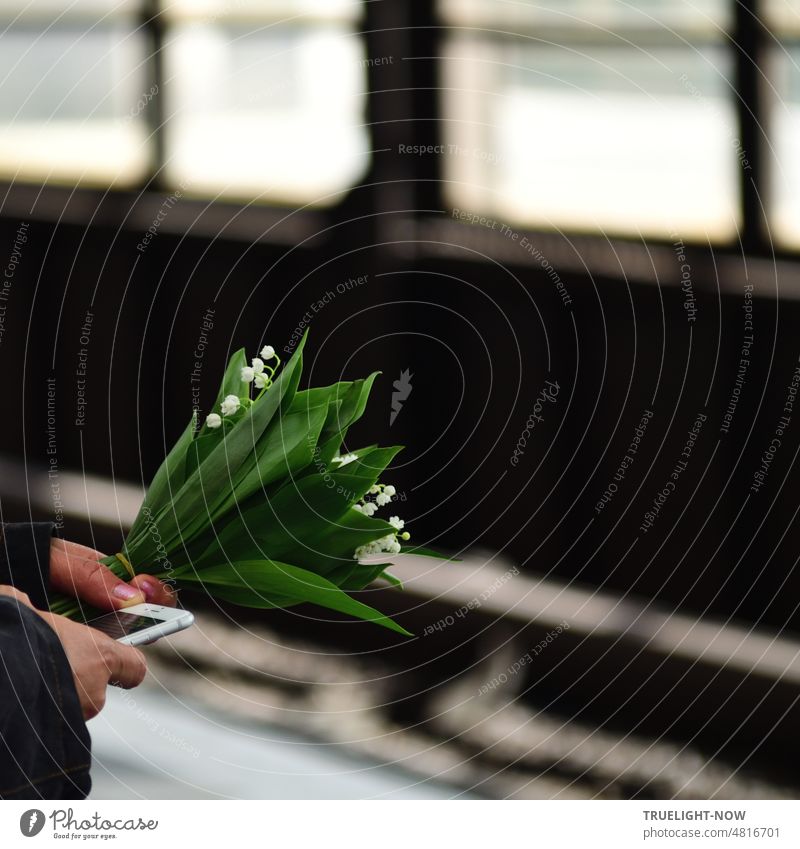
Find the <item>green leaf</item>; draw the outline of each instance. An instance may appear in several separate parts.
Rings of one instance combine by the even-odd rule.
[[[186,453],[185,466],[185,479],[187,479],[197,470],[199,466],[210,454],[219,443],[222,435],[212,430],[206,429],[205,433],[199,436],[191,442]]]
[[[365,379],[353,381],[347,389],[335,399],[341,401],[341,405],[335,414],[335,418],[331,421],[330,417],[320,437],[320,450],[318,454],[321,463],[329,464],[334,456],[339,452],[344,438],[350,426],[363,415],[373,383],[379,372],[375,372]]]
[[[385,580],[394,587],[402,590],[404,587],[402,582],[399,578],[387,571],[384,571],[377,577]]]
[[[226,513],[255,493],[260,493],[273,482],[286,478],[292,479],[313,460],[317,437],[327,414],[327,404],[311,408],[298,408],[293,404],[289,412],[273,421],[257,445],[252,463],[244,464],[232,486],[228,499],[216,509],[215,515]]]
[[[242,381],[240,376],[242,368],[248,365],[245,348],[240,348],[231,357],[223,377],[217,397],[211,411],[219,413],[222,400],[229,395],[234,395],[238,397],[249,397],[250,389],[250,384]]]
[[[178,579],[177,584],[181,591],[188,590],[194,592],[204,591],[208,598],[218,601],[224,601],[252,609],[284,609],[304,602],[294,598],[277,594],[271,594],[267,597],[252,589],[214,584],[206,587],[200,579]]]
[[[356,565],[353,556],[357,548],[395,532],[394,527],[382,519],[370,517],[352,508],[352,503],[362,496],[374,482],[375,471],[368,462],[355,476],[348,473],[354,464],[346,465],[341,472],[306,477],[283,487],[271,500],[253,496],[238,515],[225,517],[217,533],[211,528],[188,554],[199,565],[227,560],[258,559],[264,557],[279,560],[287,560],[329,578],[338,585],[351,576]],[[389,461],[396,449],[376,449],[375,454],[383,461]],[[373,579],[370,575],[353,584],[360,589]]]
[[[351,591],[364,589],[374,582],[379,575],[383,572],[385,568],[392,565],[391,563],[370,563],[368,564],[358,564],[358,568],[351,571],[349,575],[343,576],[341,581],[336,582],[342,589]]]
[[[314,573],[291,564],[270,560],[247,560],[231,564],[204,568],[194,575],[184,574],[180,579],[182,584],[197,584],[205,588],[213,598],[218,590],[236,590],[237,603],[247,606],[260,606],[261,602],[273,603],[274,598],[288,598],[298,602],[311,602],[365,621],[369,621],[404,635],[412,636],[409,632],[388,617],[349,596],[331,582]]]
[[[177,492],[183,484],[185,479],[185,460],[188,449],[192,444],[197,422],[196,414],[194,413],[187,426],[161,464],[148,488],[140,510],[128,534],[128,539],[133,541],[144,528],[148,511],[152,514],[158,512],[163,504],[168,502]]]
[[[242,505],[240,514],[226,516],[218,534],[213,530],[202,537],[203,546],[192,551],[198,561],[207,562],[226,558],[232,560],[262,557],[290,560],[323,575],[342,574],[343,567],[352,566],[350,561],[356,548],[394,532],[394,528],[383,520],[368,517],[352,509],[352,504],[362,498],[400,448],[375,448],[365,454],[363,460],[349,463],[339,471],[320,471],[287,483],[268,500],[257,494],[251,498],[251,503]]]
[[[161,544],[169,550],[189,540],[211,522],[216,505],[223,502],[230,491],[232,480],[239,468],[253,453],[254,446],[285,400],[285,409],[290,406],[299,381],[302,364],[302,351],[306,337],[304,336],[293,355],[265,395],[246,412],[245,416],[228,431],[222,434],[219,443],[167,504],[155,504],[153,522],[161,539]],[[128,550],[138,563],[153,558],[157,549],[151,539],[137,540],[137,551]]]
[[[370,450],[359,452],[358,459],[342,467],[348,474],[361,477],[365,480],[370,480],[370,487],[377,481],[398,453],[403,450],[403,446],[392,446],[383,448],[374,448]]]

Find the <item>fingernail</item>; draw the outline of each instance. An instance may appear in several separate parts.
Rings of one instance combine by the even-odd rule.
[[[115,586],[112,592],[113,595],[123,600],[129,600],[141,594],[140,591],[123,583],[122,583]]]
[[[151,601],[154,597],[156,593],[156,589],[155,585],[151,582],[147,580],[143,580],[139,585],[140,590],[142,590],[147,601]]]

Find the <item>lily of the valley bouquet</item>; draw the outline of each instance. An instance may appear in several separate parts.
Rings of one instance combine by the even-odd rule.
[[[385,569],[391,564],[362,559],[366,554],[397,554],[409,536],[398,517],[377,518],[376,511],[389,505],[397,492],[380,478],[400,448],[371,446],[341,454],[348,430],[363,414],[375,376],[299,391],[305,336],[283,369],[273,347],[267,346],[249,364],[242,348],[231,357],[212,411],[201,424],[195,414],[157,472],[120,553],[102,560],[121,579],[148,572],[183,589],[203,591],[213,598],[253,608],[284,608],[307,601],[408,634],[401,626],[347,593],[362,589],[380,577],[394,584],[400,583]],[[81,619],[75,599],[61,598],[52,601],[51,611]]]

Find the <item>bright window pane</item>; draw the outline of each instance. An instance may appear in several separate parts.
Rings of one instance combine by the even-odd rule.
[[[48,16],[51,24],[54,18],[61,18],[62,23],[68,19],[73,20],[90,17],[95,19],[106,18],[130,17],[140,11],[141,0],[4,0],[0,6],[4,17],[11,19],[20,16],[30,19],[37,17]]]
[[[0,174],[7,179],[66,181],[70,183],[123,184],[138,181],[148,168],[150,149],[144,115],[146,100],[144,64],[146,54],[143,37],[135,31],[135,21],[121,14],[104,15],[119,4],[97,0],[72,5],[73,13],[64,13],[58,21],[39,17],[52,5],[40,0],[28,5],[22,15],[9,4],[0,9],[0,159]]]
[[[368,165],[369,138],[365,125],[365,85],[363,44],[347,20],[305,20],[301,13],[317,4],[307,2],[275,4],[294,8],[299,17],[297,23],[243,21],[232,12],[223,19],[205,19],[172,25],[168,33],[165,55],[166,97],[166,173],[170,181],[193,193],[323,204],[333,203],[362,176]],[[340,6],[346,11],[347,3],[331,4],[328,13]],[[262,12],[271,9],[270,3],[261,5]]]
[[[670,237],[674,231],[685,237],[720,240],[734,237],[740,218],[737,177],[741,151],[729,82],[732,74],[731,58],[710,28],[702,41],[692,47],[666,28],[641,29],[641,11],[647,5],[654,9],[664,4],[642,4],[625,34],[620,26],[604,33],[583,24],[570,30],[534,27],[535,37],[461,32],[453,36],[446,51],[444,73],[446,111],[445,134],[449,199],[454,206],[473,208],[525,225]],[[622,16],[623,4],[607,2],[590,5],[576,2],[566,5],[591,11],[595,21],[603,10]],[[507,5],[486,0],[474,6],[498,8]],[[702,15],[694,20],[695,29],[708,22]]]
[[[774,37],[766,66],[772,84],[769,120],[770,143],[767,147],[770,159],[768,206],[769,214],[770,238],[787,247],[800,248],[800,42],[800,0],[766,0],[764,9],[766,25]]]
[[[764,0],[764,22],[767,28],[777,35],[790,35],[797,36],[800,32],[800,0]]]
[[[783,244],[796,247],[800,244],[800,46],[794,45],[774,50],[769,65],[772,72],[772,82],[775,88],[771,112],[771,158],[769,203],[771,236]]]
[[[274,21],[296,21],[301,19],[356,20],[361,12],[361,0],[164,0],[161,7],[170,18],[201,19],[208,19],[262,18],[268,17]]]
[[[454,23],[483,25],[488,27],[498,23],[509,23],[525,27],[555,26],[564,28],[609,27],[615,31],[626,30],[652,30],[655,26],[694,32],[715,31],[729,28],[732,18],[730,0],[639,0],[562,0],[546,3],[535,0],[440,0],[446,19]]]

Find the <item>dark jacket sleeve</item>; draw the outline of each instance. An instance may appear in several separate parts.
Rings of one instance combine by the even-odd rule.
[[[34,606],[44,610],[48,610],[47,590],[49,578],[50,544],[55,525],[51,522],[36,522],[32,523],[5,523],[0,526],[0,584],[11,585],[29,596]]]
[[[70,667],[57,635],[43,619],[28,607],[9,597],[0,597],[0,799],[83,799],[90,790],[90,738],[83,718]]]

